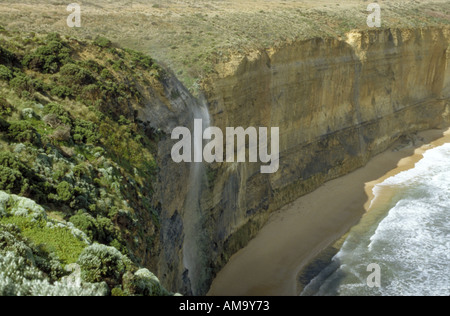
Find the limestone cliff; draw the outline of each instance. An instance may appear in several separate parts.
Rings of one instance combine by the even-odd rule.
[[[263,225],[272,211],[315,189],[326,181],[348,173],[364,165],[370,158],[386,149],[401,136],[421,130],[448,125],[450,89],[450,28],[424,28],[363,31],[349,32],[345,38],[317,38],[296,42],[287,42],[277,47],[233,56],[225,63],[216,66],[216,74],[204,81],[202,86],[213,125],[224,129],[228,126],[236,127],[263,126],[280,128],[280,170],[273,175],[261,174],[259,163],[223,164],[207,165],[196,182],[200,185],[198,219],[194,222],[199,235],[194,252],[202,271],[193,278],[185,267],[183,249],[186,236],[185,206],[189,188],[190,167],[182,164],[176,165],[170,161],[170,135],[160,143],[160,162],[161,256],[159,260],[159,276],[168,288],[190,294],[205,294],[215,274],[235,252],[247,244]],[[188,107],[193,98],[186,93],[177,98]],[[183,116],[183,124],[189,124],[188,110],[173,111]]]

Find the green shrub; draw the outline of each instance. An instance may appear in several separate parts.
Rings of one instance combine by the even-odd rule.
[[[96,222],[95,218],[81,211],[75,215],[70,218],[69,221],[74,224],[74,226],[82,231],[92,240],[96,240],[96,235],[97,231]]]
[[[61,201],[66,202],[71,201],[73,198],[73,189],[71,185],[67,182],[66,181],[62,181],[57,185],[56,190],[58,195],[58,199]]]
[[[33,251],[29,245],[27,245],[21,235],[20,229],[15,225],[9,224],[3,225],[5,224],[0,224],[0,253],[8,252],[10,251],[14,253],[18,256],[26,258],[29,263],[34,263],[34,258]]]
[[[32,79],[31,83],[34,89],[35,90],[41,92],[45,92],[49,90],[50,90],[50,86],[46,84],[46,83],[39,79]]]
[[[89,170],[86,164],[82,163],[77,165],[73,168],[73,172],[76,177],[80,179],[81,178],[84,176],[89,174]]]
[[[68,274],[63,269],[57,254],[48,250],[51,248],[58,249],[53,246],[60,244],[64,247],[64,242],[70,247],[77,244],[77,240],[72,240],[69,235],[62,235],[70,239],[61,238],[60,228],[51,229],[46,226],[39,226],[44,223],[33,222],[23,217],[0,218],[0,227],[0,296],[75,296],[108,295],[108,289],[106,284],[77,284],[77,282],[69,282],[68,278],[61,278]],[[50,234],[44,243],[39,243],[42,239],[39,234],[45,232]],[[78,257],[81,252],[80,248],[73,255]],[[77,278],[77,271],[69,278],[72,279]],[[10,224],[16,222],[18,224]]]
[[[80,67],[81,67],[93,72],[99,74],[104,70],[104,67],[94,60],[90,59],[91,60],[81,61],[77,63]]]
[[[6,151],[1,151],[0,154],[0,165],[1,165],[14,169],[18,170],[22,172],[28,170],[28,169],[15,155],[10,152]]]
[[[76,142],[83,143],[95,144],[99,142],[100,138],[99,134],[97,130],[97,126],[92,122],[80,119],[76,119],[74,123],[74,127],[72,131],[73,135],[73,138]]]
[[[96,218],[84,212],[80,211],[75,215],[71,217],[69,221],[74,224],[74,226],[84,232],[90,239],[100,243],[110,245],[126,253],[126,249],[121,249],[124,247],[123,243],[119,241],[120,237],[119,233],[110,219],[105,217],[99,216]]]
[[[10,81],[10,87],[14,89],[16,93],[22,96],[26,91],[30,94],[34,93],[34,89],[33,82],[31,78],[23,74],[19,73]]]
[[[99,216],[98,215],[96,224],[97,228],[97,240],[102,243],[108,244],[112,242],[117,236],[117,233],[115,228],[111,220],[105,217]]]
[[[13,141],[20,142],[28,143],[36,145],[40,145],[40,136],[32,125],[29,121],[17,121],[10,123],[8,130],[8,135]]]
[[[166,290],[160,283],[159,279],[152,273],[146,269],[139,269],[134,275],[132,281],[132,291],[135,295],[150,296],[167,296],[172,294]]]
[[[34,200],[41,202],[46,202],[47,196],[54,189],[51,185],[43,180],[37,175],[30,168],[20,161],[20,159],[12,153],[3,151],[4,152],[0,152],[0,165],[2,169],[1,173],[2,183],[0,186],[0,190],[10,191],[11,193],[32,196]]]
[[[146,55],[143,53],[128,49],[124,49],[131,57],[131,61],[137,65],[145,69],[148,69],[154,65],[154,61],[153,60],[150,56]]]
[[[44,107],[43,111],[44,115],[48,115],[52,114],[56,115],[59,120],[63,123],[67,125],[72,125],[72,120],[70,115],[63,107],[63,106],[57,103],[49,103]]]
[[[16,194],[20,192],[23,185],[24,180],[23,176],[21,172],[15,169],[11,169],[11,168],[0,165],[0,190],[3,190],[9,193],[16,193]]]
[[[16,156],[9,152],[0,152],[0,190],[11,192],[17,194],[21,192],[25,182],[26,177],[32,177],[28,169]]]
[[[7,67],[3,65],[0,65],[0,80],[8,81],[12,79],[13,75],[12,71]]]
[[[93,44],[99,47],[103,48],[107,48],[111,46],[112,44],[112,42],[108,39],[104,37],[99,36],[94,40]]]
[[[58,97],[62,99],[68,98],[72,98],[74,94],[73,89],[67,86],[63,86],[60,85],[53,87],[50,91],[51,94]]]
[[[111,294],[111,296],[116,297],[123,297],[127,296],[123,291],[121,288],[115,287],[117,288],[112,289]]]
[[[6,49],[0,46],[0,64],[9,65],[11,65],[17,62],[17,58],[16,57],[13,53]]]
[[[25,67],[45,73],[55,73],[59,71],[60,66],[71,61],[71,56],[70,58],[71,50],[64,45],[59,38],[53,37],[51,36],[47,39],[50,39],[46,45],[38,47],[35,51],[31,53],[24,56],[22,63]]]
[[[0,97],[0,115],[4,116],[8,116],[11,115],[14,110],[13,106],[4,98],[2,97]]]
[[[123,115],[120,115],[118,122],[119,125],[129,125],[131,124],[130,120],[126,119]]]
[[[119,252],[116,248],[98,244],[95,244],[84,249],[77,262],[81,268],[82,272],[81,275],[83,280],[87,282],[96,282],[105,281],[108,285],[113,286],[121,284],[123,275],[126,271],[127,267],[130,263],[128,259]]]
[[[5,120],[1,117],[0,118],[0,132],[7,132],[9,128],[10,124]]]
[[[104,69],[102,70],[100,75],[102,79],[107,80],[114,80],[114,78],[110,71],[108,69]]]
[[[56,41],[57,42],[61,42],[61,38],[60,34],[56,33],[58,32],[53,32],[48,34],[47,35],[45,41],[48,42]]]
[[[94,77],[91,72],[73,63],[69,63],[60,68],[60,73],[61,77],[60,78],[60,82],[64,84],[68,84],[87,85],[94,83],[96,81]]]

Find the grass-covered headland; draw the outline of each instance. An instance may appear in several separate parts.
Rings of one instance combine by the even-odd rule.
[[[87,42],[61,36],[55,33],[45,35],[12,33],[0,26],[0,295],[169,295],[152,273],[144,268],[146,259],[152,254],[159,227],[158,212],[152,205],[153,180],[157,170],[155,156],[157,134],[142,128],[135,117],[135,109],[145,101],[142,87],[156,85],[164,74],[162,70],[151,58],[140,53],[115,47],[104,37]]]

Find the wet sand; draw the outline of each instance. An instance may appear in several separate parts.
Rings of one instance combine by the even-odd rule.
[[[214,280],[208,295],[223,296],[294,296],[299,294],[298,281],[298,274],[324,250],[336,242],[369,211],[374,196],[372,190],[375,185],[402,171],[410,169],[422,158],[425,151],[450,141],[450,130],[432,130],[419,133],[415,139],[415,144],[404,145],[399,142],[383,153],[375,157],[364,167],[344,176],[326,183],[315,191],[291,203],[272,215],[268,222],[254,239],[244,248],[234,255]],[[383,199],[383,194],[379,195],[378,199]]]

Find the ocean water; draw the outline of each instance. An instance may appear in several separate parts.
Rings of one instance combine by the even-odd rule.
[[[334,257],[329,265],[303,289],[302,295],[341,295],[345,296],[364,295],[399,296],[409,295],[416,296],[450,296],[450,143],[443,146],[428,150],[414,168],[389,178],[374,188],[375,197],[389,192],[390,196],[387,202],[371,210],[350,232],[339,252]],[[368,271],[368,266],[374,262],[380,267],[380,286],[370,288],[367,281],[373,270]]]

